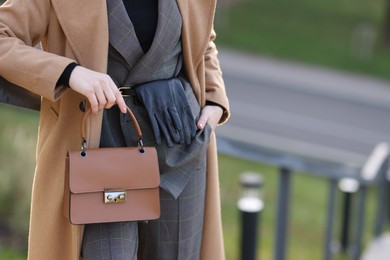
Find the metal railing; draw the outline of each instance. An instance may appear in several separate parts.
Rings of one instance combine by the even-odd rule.
[[[385,143],[378,143],[375,147],[357,176],[346,178],[346,177],[334,180],[330,180],[330,192],[336,193],[336,185],[339,184],[340,189],[344,194],[343,216],[341,230],[340,247],[341,251],[349,253],[351,259],[359,260],[362,252],[362,240],[366,217],[367,193],[368,188],[372,186],[377,186],[377,203],[374,232],[374,237],[378,237],[383,231],[386,220],[386,204],[383,204],[386,194],[388,186],[387,179],[387,174],[389,166],[389,144]],[[329,233],[325,240],[325,252],[324,259],[328,260],[333,258],[331,229],[333,229],[333,221],[335,214],[329,214],[329,212],[335,212],[336,197],[329,193],[328,210],[328,218],[329,224],[325,227]],[[351,218],[355,218],[354,236],[350,240],[350,230]],[[352,194],[357,196],[357,203],[356,208],[352,207]]]
[[[273,164],[279,168],[279,180],[275,235],[274,260],[288,260],[287,252],[288,240],[288,228],[290,212],[290,195],[293,176],[295,171],[301,170],[325,177],[329,184],[326,215],[324,247],[323,259],[331,260],[337,252],[346,252],[350,259],[356,260],[360,258],[362,251],[362,241],[366,218],[367,194],[368,188],[377,187],[377,206],[373,234],[375,238],[382,234],[387,221],[387,203],[384,204],[388,190],[387,171],[388,173],[390,148],[388,143],[378,143],[361,168],[353,168],[340,165],[330,165],[317,161],[287,155],[275,154],[274,152],[234,140],[222,137],[218,139],[218,148],[220,152],[236,157]],[[343,195],[342,216],[340,231],[340,241],[336,242],[334,229],[339,208],[337,204],[339,195]],[[355,204],[352,203],[352,199],[356,199]]]

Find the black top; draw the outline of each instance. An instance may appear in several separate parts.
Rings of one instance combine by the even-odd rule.
[[[158,17],[158,0],[123,0],[126,9],[131,21],[132,21],[137,37],[144,52],[146,53],[149,49],[153,41],[157,25]]]

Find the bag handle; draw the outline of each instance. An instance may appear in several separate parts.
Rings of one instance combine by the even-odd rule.
[[[137,138],[138,148],[141,153],[145,152],[144,146],[142,140],[142,132],[135,116],[129,107],[127,105],[127,112],[131,119],[135,128],[136,134],[137,134]],[[81,152],[81,156],[86,156],[87,141],[86,140],[86,120],[88,116],[92,109],[91,108],[86,111],[86,112],[83,119],[81,129],[82,139]]]

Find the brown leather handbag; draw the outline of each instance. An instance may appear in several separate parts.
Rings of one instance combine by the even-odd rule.
[[[66,160],[66,171],[64,205],[64,215],[74,224],[104,223],[109,222],[150,220],[159,218],[160,214],[159,186],[160,180],[156,147],[144,147],[142,141],[142,133],[138,123],[132,111],[128,108],[128,112],[133,122],[137,135],[138,147],[125,147],[105,148],[87,149],[85,130],[86,121],[89,111],[85,115],[82,125],[83,140],[81,150],[69,151]]]

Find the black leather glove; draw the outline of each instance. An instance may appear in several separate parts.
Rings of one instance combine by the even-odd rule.
[[[153,130],[156,142],[159,146],[161,144],[162,134],[164,137],[168,147],[172,147],[174,143],[182,144],[185,143],[189,145],[196,134],[196,122],[186,97],[186,94],[180,81],[178,78],[174,78],[167,80],[161,80],[149,82],[136,87],[135,90],[139,99],[143,104],[149,116]]]

